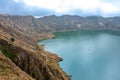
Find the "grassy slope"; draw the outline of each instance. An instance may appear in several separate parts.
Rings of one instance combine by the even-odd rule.
[[[8,58],[3,55],[1,51],[0,52],[0,80],[34,80],[34,79],[20,69]]]

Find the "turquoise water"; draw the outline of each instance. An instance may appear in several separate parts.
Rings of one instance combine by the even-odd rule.
[[[72,80],[120,80],[120,32],[106,31],[75,31],[71,32],[59,32],[55,33],[56,37],[57,38],[45,40],[40,42],[40,44],[45,44],[45,48],[46,50],[57,54],[63,58],[64,59],[63,61],[59,63],[63,70],[69,74],[70,75],[72,75]]]

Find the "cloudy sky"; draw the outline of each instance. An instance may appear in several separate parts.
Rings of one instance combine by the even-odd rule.
[[[120,16],[120,0],[0,0],[0,14],[6,14],[23,15],[31,15],[38,16],[55,15],[65,15],[67,14],[72,15],[89,16],[103,16],[107,17],[114,16]]]

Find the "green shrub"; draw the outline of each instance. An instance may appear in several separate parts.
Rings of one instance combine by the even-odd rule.
[[[15,54],[10,52],[7,48],[0,45],[0,48],[1,50],[4,55],[12,60],[14,60],[16,56],[15,55]]]

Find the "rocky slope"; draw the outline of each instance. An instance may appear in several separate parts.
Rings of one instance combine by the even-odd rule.
[[[49,52],[45,51],[43,46],[37,46],[34,44],[30,44],[30,42],[34,42],[34,38],[33,40],[30,39],[33,39],[25,35],[20,33],[20,32],[11,28],[7,25],[0,24],[0,50],[2,55],[0,55],[1,63],[3,63],[4,64],[0,64],[0,70],[4,73],[0,72],[0,80],[33,80],[33,79],[40,80],[70,80],[70,79],[66,73],[61,69],[58,63],[58,62],[62,60],[62,58],[61,58],[56,55]],[[3,56],[5,57],[4,60],[1,59]],[[8,72],[7,70],[6,72],[7,68],[9,69]],[[4,65],[5,67],[6,69],[4,69]],[[5,72],[5,77],[4,75]],[[27,75],[29,74],[30,76]],[[31,78],[32,76],[33,78]],[[30,41],[27,41],[28,40]],[[16,67],[17,66],[19,67]],[[14,73],[11,73],[12,72]]]
[[[36,80],[34,79],[20,69],[8,58],[4,56],[2,52],[0,50],[0,80]]]
[[[35,19],[35,22],[39,21],[37,22],[41,23],[41,26],[39,27],[49,27],[50,31],[58,31],[73,30],[79,30],[77,29],[82,30],[120,30],[120,25],[119,20],[120,22],[120,17],[109,17],[105,18],[100,16],[91,16],[85,17],[77,16],[73,15],[75,16],[65,15],[57,17],[59,16],[57,16],[51,15],[53,16],[46,16],[41,18]],[[37,30],[41,29],[38,27],[37,27],[36,26]]]

